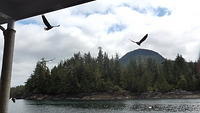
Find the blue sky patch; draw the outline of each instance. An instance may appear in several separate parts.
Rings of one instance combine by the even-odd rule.
[[[153,11],[153,14],[155,14],[155,16],[161,17],[166,15],[168,15],[166,16],[171,15],[171,11],[168,9],[164,7],[159,7],[155,8],[153,7],[149,7],[141,8],[136,6],[132,6],[129,4],[125,4],[125,3],[120,6],[122,6],[130,8],[133,10],[143,14],[147,14],[149,12]]]
[[[171,10],[170,12],[167,8],[157,7],[159,8],[154,9],[155,15],[161,17],[167,15],[167,16],[171,14]]]
[[[138,8],[140,7],[130,5],[130,4],[125,3],[119,6],[121,6],[131,8],[131,9],[143,14],[146,14],[147,12],[147,8]]]
[[[119,32],[125,29],[127,27],[125,25],[119,24],[115,24],[110,27],[108,29],[107,33]]]
[[[153,11],[153,14],[155,14],[155,16],[162,17],[162,16],[166,16],[167,14],[167,16],[171,15],[171,11],[166,8],[162,7],[154,8],[153,7],[149,8],[142,8],[134,7],[136,8],[131,8],[134,10],[140,13],[145,14],[149,12],[149,11]]]
[[[26,25],[29,24],[38,24],[38,22],[32,19],[22,19],[24,20],[19,20],[18,23]],[[41,21],[42,23],[42,20]]]
[[[104,15],[112,13],[112,9],[108,8],[108,9],[100,11],[89,11],[91,12],[86,11],[76,10],[72,10],[71,13],[73,15],[82,15],[86,17],[87,17],[94,14],[100,14]]]

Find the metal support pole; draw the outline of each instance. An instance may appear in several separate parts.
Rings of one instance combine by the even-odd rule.
[[[8,113],[8,105],[10,94],[10,87],[11,79],[12,69],[13,57],[14,47],[15,33],[16,31],[14,29],[14,21],[10,21],[7,26],[7,28],[4,32],[4,51],[3,56],[2,69],[1,73],[0,90],[0,113]]]

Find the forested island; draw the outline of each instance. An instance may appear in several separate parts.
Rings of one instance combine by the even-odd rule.
[[[51,69],[48,68],[47,63],[44,59],[38,61],[34,70],[29,79],[25,83],[25,85],[18,86],[11,89],[11,96],[16,98],[31,99],[98,99],[113,99],[146,98],[184,98],[189,97],[200,98],[200,59],[195,62],[186,62],[184,58],[178,54],[174,61],[165,59],[164,61],[158,63],[155,59],[148,58],[144,60],[140,58],[136,60],[132,60],[128,63],[124,64],[120,60],[117,53],[115,57],[109,58],[107,53],[102,51],[100,48],[97,57],[92,57],[90,53],[86,53],[82,55],[80,52],[75,54],[72,58],[62,61]]]

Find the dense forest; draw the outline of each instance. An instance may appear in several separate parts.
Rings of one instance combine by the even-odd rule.
[[[133,93],[152,92],[166,92],[171,91],[177,89],[191,91],[200,91],[200,69],[200,59],[196,62],[186,62],[184,58],[179,54],[174,61],[170,60],[166,60],[161,63],[157,63],[153,60],[149,59],[145,62],[136,61],[132,61],[126,66],[120,64],[118,55],[114,56],[116,57],[109,58],[107,53],[100,49],[96,58],[92,57],[89,52],[83,55],[79,53],[74,54],[72,58],[62,61],[56,66],[51,69],[47,68],[47,62],[43,59],[37,62],[36,66],[33,72],[30,77],[23,86],[18,86],[11,89],[11,95],[14,97],[24,96],[28,96],[36,94],[43,94],[54,95],[63,94],[70,95],[83,93],[102,92],[112,92],[128,91]]]

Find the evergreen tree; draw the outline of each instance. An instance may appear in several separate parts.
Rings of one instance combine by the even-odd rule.
[[[161,70],[162,74],[167,81],[172,87],[176,85],[176,79],[175,81],[173,74],[174,76],[173,71],[173,63],[174,65],[173,61],[167,60],[166,60],[162,63],[161,68]]]
[[[177,55],[176,59],[175,59],[173,71],[174,79],[177,86],[178,81],[180,80],[182,75],[187,75],[188,70],[186,69],[188,69],[187,66],[187,65],[184,58],[180,55]]]
[[[48,93],[49,89],[48,85],[49,87],[50,73],[50,72],[47,66],[46,65],[46,61],[44,59],[40,59],[42,60],[38,62],[34,71],[30,78],[27,81],[25,87],[28,92],[32,93],[41,94],[39,93],[43,94]]]
[[[75,54],[72,58],[62,61],[57,65],[53,67],[50,72],[46,64],[48,62],[43,59],[40,61],[38,61],[34,70],[30,77],[26,82],[24,87],[13,88],[11,95],[23,95],[22,91],[25,89],[25,95],[42,94],[49,94],[56,95],[63,94],[68,95],[84,93],[99,92],[112,92],[124,90],[130,91],[134,93],[151,92],[155,91],[166,92],[174,89],[178,89],[191,91],[195,91],[200,90],[200,77],[199,73],[197,69],[199,61],[197,62],[186,62],[184,58],[180,54],[176,57],[175,61],[166,60],[161,64],[156,63],[155,61],[151,59],[143,60],[131,61],[126,67],[121,65],[119,61],[119,56],[116,54],[115,58],[109,58],[107,53],[102,51],[102,48],[99,48],[98,54],[96,58],[91,57],[90,53],[85,54],[82,56],[80,52]],[[14,92],[19,92],[17,93],[12,93]]]

